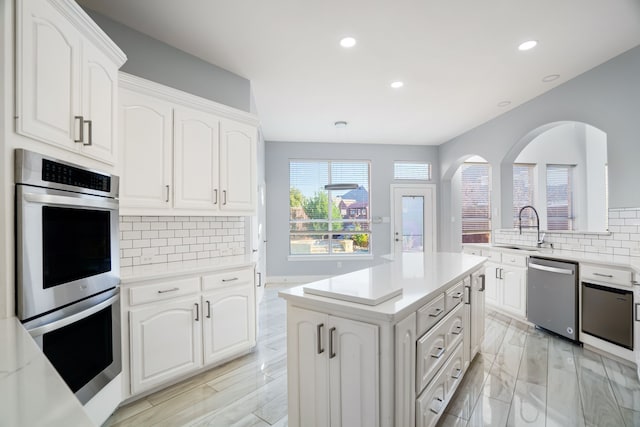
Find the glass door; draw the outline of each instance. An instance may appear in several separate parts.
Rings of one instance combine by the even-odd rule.
[[[435,227],[435,188],[430,185],[418,185],[414,186],[392,186],[393,221],[392,234],[392,241],[395,255],[408,252],[434,252],[436,248]]]

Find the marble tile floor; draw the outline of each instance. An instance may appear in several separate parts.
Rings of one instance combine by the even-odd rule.
[[[485,326],[485,338],[480,352],[473,362],[438,425],[443,426],[574,426],[595,427],[608,426],[623,427],[640,426],[640,384],[633,369],[629,367],[493,311],[488,311]],[[254,352],[162,390],[118,409],[106,422],[104,426],[233,426],[287,426],[286,363],[286,324],[285,301],[277,297],[278,288],[267,288],[259,309],[258,344]]]

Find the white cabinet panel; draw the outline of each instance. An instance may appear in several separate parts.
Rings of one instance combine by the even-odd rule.
[[[141,94],[124,89],[120,89],[120,118],[119,122],[121,149],[120,166],[121,164],[120,199],[121,207],[136,208],[166,208],[170,205],[172,176],[171,164],[172,156],[172,132],[173,112],[170,104]]]
[[[526,268],[506,266],[503,269],[503,280],[502,305],[503,309],[513,313],[521,317],[526,317]]]
[[[470,325],[471,331],[470,338],[470,357],[469,361],[472,360],[479,351],[484,338],[485,326],[485,308],[486,276],[484,273],[474,272],[471,277],[471,292],[470,296],[471,302],[470,306],[471,312],[470,316],[471,318]]]
[[[416,313],[414,312],[395,326],[395,405],[396,409],[395,416],[395,425],[400,426],[415,426],[415,395],[412,390],[415,390],[416,348]]]
[[[254,211],[256,207],[256,143],[257,133],[255,127],[250,126],[229,120],[221,120],[220,125],[221,144],[220,149],[220,185],[222,193],[222,210]]]
[[[131,393],[137,393],[169,380],[179,375],[196,369],[202,366],[201,331],[201,316],[199,310],[199,297],[186,298],[148,307],[131,309],[129,313],[131,346]]]

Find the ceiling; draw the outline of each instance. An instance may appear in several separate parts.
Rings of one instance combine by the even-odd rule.
[[[636,0],[329,0],[79,0],[82,4],[130,27],[250,80],[265,141],[383,143],[397,144],[440,144],[525,102],[635,46],[640,45],[640,1]],[[342,48],[338,41],[345,36],[357,38],[357,45],[349,49]],[[519,44],[530,39],[539,41],[535,48],[524,52],[517,49]],[[550,74],[560,74],[557,80],[546,83],[541,80]],[[404,81],[404,88],[391,89],[390,82]],[[335,128],[335,121],[348,121],[346,128]]]

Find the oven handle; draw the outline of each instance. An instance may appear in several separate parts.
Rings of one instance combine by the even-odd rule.
[[[32,337],[37,337],[61,328],[76,322],[92,315],[113,304],[121,296],[117,294],[87,309],[61,319],[27,330]]]
[[[47,194],[23,193],[23,199],[29,202],[43,204],[50,204],[71,206],[103,208],[111,210],[118,210],[118,202],[107,198],[100,198],[96,200],[92,198],[78,197],[72,197]]]

